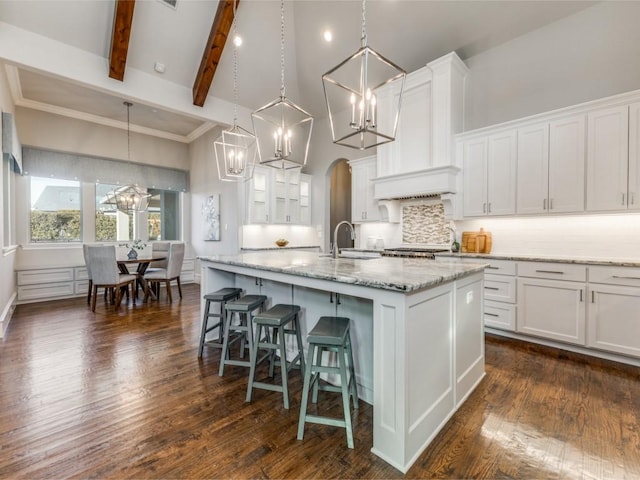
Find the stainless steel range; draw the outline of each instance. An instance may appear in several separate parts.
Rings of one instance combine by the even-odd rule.
[[[416,247],[399,247],[395,248],[391,248],[383,250],[382,253],[383,256],[406,257],[410,257],[431,259],[435,259],[435,253],[444,252],[449,252],[451,249],[444,247],[424,248]]]

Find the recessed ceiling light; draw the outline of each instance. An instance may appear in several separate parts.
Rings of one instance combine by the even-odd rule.
[[[331,42],[332,40],[332,32],[328,29],[323,32],[323,37],[326,42]]]
[[[243,41],[241,36],[237,35],[234,38],[233,43],[234,41],[234,45],[238,47],[241,46]]]

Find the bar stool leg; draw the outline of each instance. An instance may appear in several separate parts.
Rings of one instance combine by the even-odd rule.
[[[304,431],[306,416],[310,385],[312,368],[310,367],[313,365],[314,355],[316,348],[315,344],[310,344],[309,347],[307,359],[307,367],[305,371],[304,378],[300,412],[297,436],[297,440],[302,440],[304,435]]]
[[[338,360],[341,378],[341,390],[343,403],[344,417],[348,448],[354,449],[354,445],[352,427],[350,409],[350,400],[349,387],[346,364],[346,353],[343,346],[338,346]]]
[[[312,403],[317,403],[318,401],[319,382],[320,380],[318,372],[314,372],[313,385]],[[315,366],[321,366],[324,353],[327,350],[321,346],[316,346],[317,352],[315,362]]]
[[[296,315],[293,322],[296,333],[296,338],[298,347],[301,375],[304,379],[305,373],[305,368],[304,353],[300,327],[298,314]]]
[[[202,326],[201,330],[199,346],[198,357],[201,358],[203,354],[203,352],[208,321],[209,315],[208,317],[211,300],[206,300],[203,319],[202,322]]]
[[[288,368],[286,354],[285,332],[285,328],[278,328],[280,351],[280,362],[282,382],[283,395],[284,403],[284,408],[289,409],[288,377]]]
[[[231,328],[231,324],[232,318],[234,312],[225,312],[225,325],[223,339],[223,343],[220,363],[219,372],[219,376],[223,376],[224,370],[225,361],[228,357],[229,353],[228,351],[229,343],[229,333]]]
[[[351,344],[350,335],[347,338],[347,347],[349,360],[350,380],[350,386],[354,409],[359,409],[357,387],[355,373],[355,366],[353,358],[352,346]]]
[[[262,331],[263,326],[260,324],[258,324],[256,334],[257,340],[253,348],[250,352],[250,367],[249,380],[245,402],[250,402],[252,398],[252,394],[255,375],[257,359],[258,355],[258,348]]]

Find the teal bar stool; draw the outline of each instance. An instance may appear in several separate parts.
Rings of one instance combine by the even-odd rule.
[[[303,346],[299,323],[299,313],[300,309],[299,305],[278,304],[268,310],[259,314],[254,317],[256,329],[256,337],[251,355],[251,364],[246,399],[247,403],[251,401],[254,388],[282,392],[285,410],[289,408],[288,373],[298,363],[303,376],[305,371]],[[255,381],[256,367],[266,359],[270,360],[269,376],[274,377],[276,351],[280,350],[281,385]],[[285,335],[294,335],[297,341],[298,352],[291,362],[287,360]],[[269,351],[258,360],[259,350]],[[264,338],[261,336],[264,330]]]
[[[238,299],[243,291],[239,288],[222,288],[220,290],[204,295],[205,302],[199,345],[198,357],[201,358],[203,354],[204,346],[218,348],[222,348],[223,344],[223,337],[225,313],[225,309],[227,302]],[[206,335],[218,327],[218,341],[206,340]],[[211,303],[219,303],[219,312],[211,312]],[[215,324],[209,326],[209,319],[211,317],[219,319]]]
[[[355,380],[355,374],[350,335],[350,319],[343,317],[335,317],[325,316],[320,318],[318,322],[308,334],[307,339],[309,346],[302,396],[297,439],[302,440],[304,435],[305,422],[342,427],[346,430],[348,448],[354,448],[349,398],[353,399],[353,408],[358,409],[358,398]],[[318,390],[337,392],[341,392],[343,403],[344,418],[342,419],[307,414],[307,407],[309,391],[313,386],[313,404],[318,402]],[[340,375],[340,386],[320,384],[319,373],[334,373]],[[322,365],[324,351],[337,352],[337,366]]]
[[[233,301],[228,302],[225,307],[226,315],[221,358],[219,370],[219,375],[223,377],[225,365],[232,365],[250,367],[251,365],[249,360],[239,360],[230,358],[229,347],[235,342],[240,341],[240,358],[243,359],[245,349],[248,343],[249,352],[253,351],[253,329],[252,322],[255,310],[263,310],[267,297],[263,295],[245,295],[245,296]],[[238,318],[238,323],[233,325],[233,319],[236,314]]]

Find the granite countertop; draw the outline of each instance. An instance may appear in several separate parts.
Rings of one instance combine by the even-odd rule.
[[[434,254],[439,257],[451,257],[465,259],[489,259],[500,260],[523,261],[532,261],[556,263],[563,263],[591,265],[631,267],[640,267],[640,259],[636,258],[624,259],[593,257],[581,257],[559,256],[532,254],[528,255],[522,254],[494,254],[472,253],[454,253],[442,252]]]
[[[320,247],[319,245],[301,246],[292,246],[286,245],[288,246],[282,247],[277,246],[269,247],[241,248],[241,252],[263,251],[276,250],[283,250],[304,249],[312,249],[316,248],[319,249]]]
[[[300,276],[402,292],[410,292],[430,288],[466,276],[483,271],[486,265],[476,263],[444,262],[414,258],[375,257],[370,259],[342,258],[337,259],[314,252],[280,250],[272,252],[252,252],[233,255],[202,256],[197,258],[204,262],[208,261]]]

